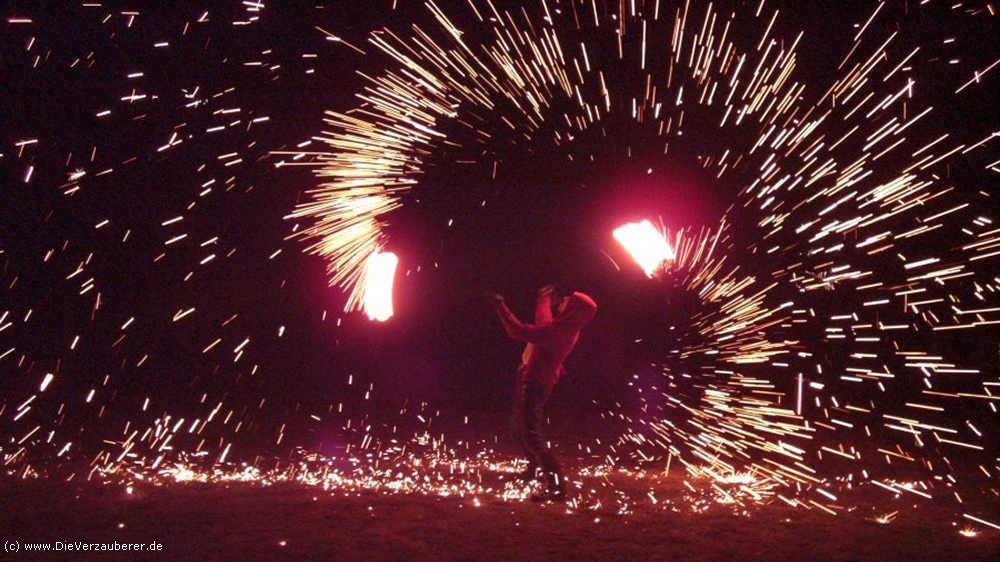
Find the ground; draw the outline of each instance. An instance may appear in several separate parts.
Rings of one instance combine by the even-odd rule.
[[[773,502],[740,515],[720,505],[699,513],[684,508],[679,496],[685,492],[675,477],[656,489],[662,503],[677,499],[678,511],[637,507],[630,514],[620,515],[610,508],[582,508],[568,514],[565,505],[472,498],[366,492],[346,494],[298,484],[174,483],[164,486],[136,485],[130,494],[119,485],[2,480],[0,527],[7,540],[20,540],[22,551],[4,559],[81,559],[78,553],[27,554],[25,542],[83,542],[160,543],[163,550],[155,554],[98,553],[82,559],[230,560],[832,560],[996,560],[1000,551],[1000,533],[980,527],[977,537],[961,536],[953,509],[908,503],[889,507],[900,511],[889,525],[877,524],[859,510],[832,515]]]

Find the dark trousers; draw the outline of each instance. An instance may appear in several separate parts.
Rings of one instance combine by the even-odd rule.
[[[522,366],[516,376],[512,425],[514,439],[522,447],[529,463],[529,470],[541,468],[549,485],[562,487],[562,471],[557,459],[549,452],[540,433],[544,417],[544,407],[555,385],[555,380],[539,380],[539,377],[529,377]]]

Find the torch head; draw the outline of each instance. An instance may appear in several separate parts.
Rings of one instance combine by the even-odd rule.
[[[674,252],[665,238],[664,233],[659,230],[647,219],[637,223],[626,224],[616,229],[613,233],[614,238],[625,248],[642,269],[647,277],[651,277],[666,264],[674,259]]]

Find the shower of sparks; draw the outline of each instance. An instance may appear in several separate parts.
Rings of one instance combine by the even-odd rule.
[[[637,223],[629,223],[614,230],[613,236],[629,253],[640,266],[649,278],[667,261],[674,259],[674,255],[663,234],[654,227],[647,219]]]
[[[393,316],[393,300],[392,295],[394,278],[398,261],[397,256],[390,252],[378,252],[369,257],[365,270],[365,281],[362,293],[365,311],[370,319],[384,322]]]
[[[779,10],[762,2],[725,11],[711,3],[627,2],[615,9],[592,2],[541,2],[538,10],[500,11],[491,3],[468,2],[474,29],[463,28],[436,1],[427,2],[437,28],[415,27],[411,36],[387,29],[373,32],[368,42],[391,62],[384,74],[368,75],[356,110],[333,114],[321,139],[331,150],[311,158],[320,178],[331,178],[298,207],[297,218],[360,187],[390,207],[418,185],[437,153],[466,146],[493,178],[509,149],[528,141],[561,149],[571,164],[599,158],[591,144],[574,140],[624,121],[657,141],[667,156],[675,143],[697,151],[699,164],[720,182],[736,186],[734,202],[713,227],[680,229],[672,242],[671,283],[700,305],[658,361],[665,379],[643,395],[648,416],[626,420],[633,426],[618,445],[634,447],[637,460],[657,463],[667,456],[691,469],[700,464],[722,478],[750,471],[794,490],[811,490],[811,502],[827,512],[837,499],[828,486],[868,483],[896,493],[890,477],[900,470],[922,471],[929,480],[905,492],[930,498],[929,482],[955,482],[959,462],[993,479],[998,468],[985,449],[984,434],[995,421],[1000,380],[977,365],[963,365],[933,343],[951,332],[977,333],[1000,323],[1000,281],[989,264],[1000,255],[1000,232],[988,212],[992,194],[973,185],[957,185],[950,170],[959,165],[997,173],[996,130],[942,131],[934,128],[936,112],[925,93],[939,88],[921,75],[922,45],[907,45],[905,35],[873,25],[885,4],[881,1],[858,27],[829,84],[809,84],[801,78],[803,31],[782,37]],[[362,238],[344,234],[351,222],[323,212],[303,234],[336,260],[341,278],[360,267],[365,256],[352,248],[383,242],[376,209]],[[648,276],[662,259],[636,256]],[[613,80],[628,67],[640,80]],[[981,82],[995,64],[977,70],[973,82]]]
[[[300,205],[296,212],[287,217],[292,219],[304,216],[314,217],[317,221],[311,228],[291,234],[290,238],[307,236],[316,238],[306,249],[327,259],[330,284],[353,288],[345,309],[351,310],[364,305],[362,297],[364,269],[366,261],[377,253],[383,239],[377,217],[401,206],[389,195],[391,191],[383,187],[366,185],[365,181],[352,179],[365,172],[347,172],[339,168],[333,169],[323,168],[321,174],[349,179],[335,180],[333,189],[328,183],[323,190],[313,193],[314,200],[307,204]]]
[[[830,46],[784,25],[794,3],[755,2],[540,0],[508,12],[485,0],[426,3],[432,24],[374,31],[365,46],[319,28],[314,48],[285,59],[268,44],[241,50],[232,33],[251,44],[266,8],[263,2],[244,2],[232,17],[196,10],[170,29],[148,13],[85,3],[76,8],[98,47],[72,41],[30,12],[6,15],[13,64],[27,76],[50,73],[78,88],[41,109],[57,111],[79,90],[86,132],[23,124],[32,117],[20,114],[0,150],[7,183],[0,215],[16,224],[0,241],[1,462],[8,477],[32,478],[65,461],[69,480],[298,482],[326,489],[525,499],[530,490],[504,478],[520,466],[478,442],[448,445],[441,434],[375,431],[367,408],[376,390],[347,377],[356,394],[347,402],[281,404],[281,396],[232,392],[290,369],[270,352],[297,346],[298,325],[268,315],[289,280],[268,278],[291,253],[283,235],[325,260],[330,282],[348,293],[345,309],[391,316],[392,273],[369,279],[373,257],[391,241],[385,227],[411,194],[460,189],[420,183],[434,165],[462,163],[495,180],[514,157],[537,145],[563,154],[569,167],[608,156],[586,140],[626,127],[670,158],[682,145],[719,184],[735,186],[731,205],[714,223],[666,232],[669,275],[649,280],[690,298],[695,305],[656,357],[657,380],[636,380],[642,414],[612,408],[603,418],[628,427],[616,441],[580,446],[595,461],[570,475],[575,510],[603,502],[587,486],[617,473],[644,482],[681,474],[688,508],[745,507],[772,501],[829,514],[845,513],[847,493],[864,488],[886,497],[953,502],[967,536],[999,527],[995,518],[966,508],[960,489],[994,490],[1000,469],[995,447],[1000,379],[985,359],[964,355],[960,340],[995,342],[1000,316],[1000,235],[992,186],[1000,169],[996,115],[966,115],[969,97],[995,89],[1000,59],[963,59],[984,48],[950,37],[917,40],[882,1],[841,28],[847,44],[826,81],[807,82],[808,53]],[[290,148],[274,131],[270,113],[278,98],[229,84],[226,72],[262,87],[343,67],[343,59],[322,64],[329,48],[343,50],[364,82],[354,107],[326,113],[326,131]],[[278,156],[280,168],[307,165],[317,178],[264,251],[246,241],[258,234],[239,219],[239,202],[277,192],[269,166]],[[335,458],[309,453],[277,469],[246,450],[264,435],[277,449],[320,423],[341,429],[347,454]],[[641,505],[679,506],[650,489],[633,497],[611,489],[618,514]],[[957,0],[948,7],[953,18],[995,18],[991,4]],[[10,88],[37,106],[52,82]],[[235,300],[230,284],[261,281],[253,300]],[[206,73],[178,76],[173,67],[206,61]],[[135,294],[149,289],[167,298],[143,307]],[[627,155],[638,141],[622,137],[613,156]],[[890,525],[898,510],[882,507],[875,520]],[[424,409],[399,414],[425,423],[433,417]],[[288,417],[275,427],[261,421],[265,411]],[[316,319],[340,326],[340,319],[322,309]],[[922,1],[907,5],[915,13],[939,8]]]

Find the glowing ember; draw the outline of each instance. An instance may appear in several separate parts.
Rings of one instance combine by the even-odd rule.
[[[898,516],[899,510],[880,515],[872,520],[880,524],[889,524]]]
[[[654,273],[667,261],[674,259],[674,252],[670,247],[663,233],[658,230],[647,219],[637,223],[628,223],[616,229],[613,234],[615,238],[630,254],[643,270],[648,277],[652,277]]]
[[[364,291],[364,310],[370,319],[384,322],[393,316],[392,290],[395,272],[398,262],[397,256],[390,252],[376,252],[370,256],[366,265]]]

